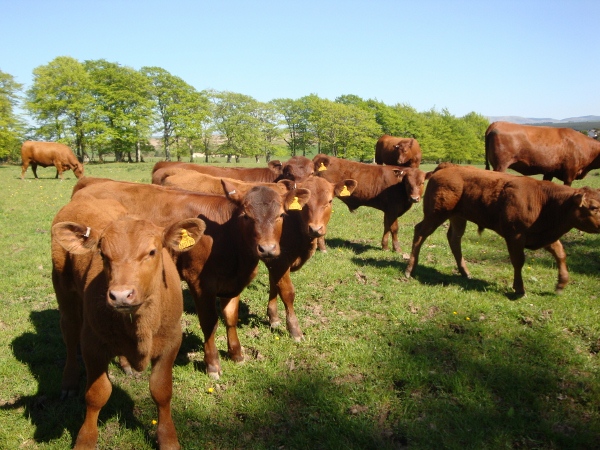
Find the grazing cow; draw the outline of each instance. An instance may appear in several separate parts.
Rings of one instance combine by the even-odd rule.
[[[35,178],[38,178],[37,173],[37,166],[46,167],[55,166],[57,171],[56,178],[60,176],[60,180],[64,180],[63,171],[72,169],[76,177],[79,178],[83,176],[84,169],[83,164],[81,164],[68,146],[60,143],[50,142],[25,141],[21,147],[22,166],[21,179],[23,180],[27,169],[30,164]]]
[[[381,243],[384,250],[388,250],[388,241],[391,233],[393,250],[397,252],[401,251],[398,239],[398,225],[397,218],[404,214],[415,203],[419,202],[424,188],[424,183],[429,174],[414,168],[375,165],[350,161],[330,156],[319,154],[313,160],[317,174],[334,183],[347,179],[353,179],[357,181],[357,186],[351,196],[340,198],[348,207],[352,211],[361,206],[368,206],[384,211],[384,231]],[[324,239],[319,242],[320,250],[325,251]]]
[[[224,196],[207,195],[178,190],[150,184],[118,182],[112,180],[83,178],[75,185],[73,199],[80,195],[113,199],[125,206],[129,212],[162,225],[179,218],[200,217],[207,225],[202,241],[187,253],[177,256],[177,265],[180,275],[186,282],[193,296],[204,337],[204,360],[209,375],[217,379],[222,372],[215,341],[218,318],[216,300],[219,296],[227,330],[229,356],[235,361],[243,361],[243,356],[236,330],[238,317],[239,295],[257,274],[259,260],[267,261],[279,256],[284,214],[292,207],[301,207],[309,200],[310,192],[305,189],[295,189],[283,194],[265,186],[252,187],[245,195],[239,192],[228,181],[223,181]]]
[[[109,361],[115,356],[124,357],[136,370],[141,371],[151,363],[150,392],[158,410],[157,438],[160,449],[180,449],[171,413],[172,381],[172,369],[182,338],[180,319],[183,311],[181,284],[176,267],[169,253],[189,251],[202,236],[205,225],[200,219],[190,219],[174,223],[166,229],[159,227],[148,221],[129,216],[123,206],[112,200],[89,200],[82,197],[81,201],[72,201],[60,210],[53,221],[51,246],[53,267],[52,278],[61,316],[60,324],[67,351],[67,358],[63,374],[62,397],[76,393],[79,374],[76,349],[80,346],[87,374],[85,419],[76,439],[75,448],[95,448],[98,436],[97,420],[100,410],[107,403],[112,389],[108,374]]]
[[[375,162],[378,164],[384,164],[405,167],[419,168],[421,162],[422,154],[420,146],[417,140],[413,138],[401,138],[388,135],[383,135],[377,141],[375,147]]]
[[[268,167],[258,168],[223,167],[201,164],[178,162],[159,161],[155,164],[152,171],[153,175],[160,169],[165,168],[178,168],[190,170],[218,177],[223,177],[236,179],[246,181],[269,182],[274,182],[281,176],[282,170],[282,166],[281,162],[277,160],[273,160],[268,163]],[[154,182],[154,175],[153,178],[153,184],[159,184]]]
[[[505,122],[494,122],[487,128],[485,136],[485,146],[486,170],[492,166],[495,171],[504,172],[509,168],[525,175],[543,174],[543,179],[549,181],[554,177],[562,181],[569,187],[574,180],[583,179],[587,174],[591,170],[600,168],[600,142],[573,129],[522,125]]]
[[[543,247],[553,255],[558,267],[557,292],[561,292],[568,282],[566,255],[559,238],[573,228],[592,233],[600,233],[600,192],[586,187],[576,189],[530,178],[486,171],[476,168],[444,163],[437,167],[430,179],[424,197],[424,220],[415,226],[412,251],[405,274],[409,278],[417,264],[420,250],[425,239],[449,218],[450,224],[447,234],[449,244],[454,256],[460,273],[465,277],[470,277],[461,249],[461,238],[465,231],[467,220],[476,223],[481,231],[486,228],[493,230],[505,239],[514,271],[513,287],[517,295],[525,294],[521,271],[525,260],[524,249],[538,249]]]
[[[280,242],[281,251],[279,256],[264,263],[269,270],[270,294],[267,311],[272,328],[280,325],[277,310],[277,296],[280,296],[285,306],[287,329],[295,340],[300,341],[303,337],[294,309],[295,291],[289,272],[298,271],[314,253],[317,243],[317,238],[322,238],[326,232],[331,213],[333,196],[350,196],[357,184],[354,180],[345,180],[335,185],[320,177],[310,177],[301,184],[285,179],[271,186],[280,185],[287,190],[296,186],[310,190],[311,194],[303,208],[290,209],[284,218],[282,235]],[[204,193],[216,193],[216,185],[220,186],[222,193],[221,179],[208,175],[182,169],[163,169],[156,172],[170,170],[174,171],[173,175],[165,174],[162,185]],[[226,179],[241,193],[246,192],[254,186],[262,184]]]

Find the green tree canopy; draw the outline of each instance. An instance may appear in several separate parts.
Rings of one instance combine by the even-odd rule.
[[[0,70],[0,158],[5,158],[9,157],[13,159],[18,159],[20,145],[23,138],[25,125],[20,117],[16,114],[15,109],[19,105],[20,95],[23,85],[15,81],[13,76]]]

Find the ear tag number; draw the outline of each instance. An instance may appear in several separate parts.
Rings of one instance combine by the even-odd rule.
[[[179,249],[181,249],[182,250],[193,246],[196,242],[193,237],[191,237],[188,233],[186,229],[182,229],[181,232],[181,239],[179,243]]]
[[[289,206],[288,209],[291,210],[302,210],[302,208],[298,200],[298,198],[299,197],[295,196],[292,202]]]

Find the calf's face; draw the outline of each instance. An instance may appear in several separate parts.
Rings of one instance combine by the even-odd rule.
[[[590,233],[600,233],[600,191],[586,187],[584,187],[577,190],[578,192],[573,196],[577,206],[575,228]]]
[[[430,173],[425,173],[419,169],[411,168],[406,168],[408,169],[403,169],[404,175],[402,182],[403,182],[405,187],[408,198],[411,203],[418,203],[423,195],[424,189],[425,180],[429,178]]]
[[[112,222],[103,230],[99,231],[85,225],[72,222],[61,222],[54,225],[52,229],[53,238],[70,253],[80,255],[90,252],[102,259],[107,285],[106,300],[109,306],[124,314],[133,314],[158,290],[165,287],[166,279],[164,272],[163,258],[170,258],[165,249],[169,249],[174,252],[188,251],[199,241],[206,227],[201,219],[189,219],[178,222],[165,229],[145,220],[123,217]]]

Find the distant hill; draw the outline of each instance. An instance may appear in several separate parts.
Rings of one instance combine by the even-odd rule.
[[[490,122],[501,121],[505,121],[520,124],[531,124],[535,125],[548,124],[569,124],[585,122],[600,122],[600,116],[589,115],[587,116],[575,117],[562,119],[544,118],[529,118],[518,116],[487,116],[487,118]]]

